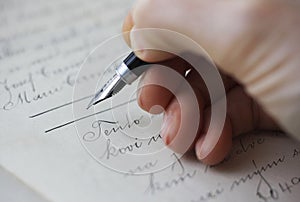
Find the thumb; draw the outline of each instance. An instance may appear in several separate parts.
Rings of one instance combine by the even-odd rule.
[[[165,50],[169,49],[173,52],[178,49],[182,51],[192,51],[190,50],[183,50],[183,48],[191,48],[184,44],[185,40],[173,40],[168,36],[164,36],[164,32],[137,32],[137,30],[148,28],[154,28],[171,30],[188,37],[202,46],[217,64],[223,67],[233,62],[228,61],[228,51],[233,54],[233,46],[240,43],[249,32],[249,22],[253,14],[251,13],[256,1],[210,1],[188,0],[184,1],[180,0],[139,0],[130,15],[132,25],[129,39],[131,47],[135,50],[137,55],[142,59],[151,62],[155,62],[163,60],[171,56],[158,51],[148,50],[144,48],[150,46]]]

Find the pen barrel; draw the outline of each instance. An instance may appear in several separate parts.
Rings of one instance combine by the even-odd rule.
[[[150,64],[150,63],[145,62],[140,59],[132,52],[131,52],[126,59],[124,59],[122,64],[116,68],[116,72],[121,78],[125,83],[130,84],[136,80],[140,75],[147,70]]]
[[[145,71],[146,71],[151,63],[146,62],[138,58],[134,53],[135,52],[131,52],[126,59],[124,59],[123,63],[127,66],[129,70],[133,72],[138,77]]]
[[[150,64],[151,63],[148,63],[138,58],[134,53],[135,52],[131,52],[128,56],[129,57],[125,58],[123,62],[125,63],[130,70],[134,70],[135,68]]]

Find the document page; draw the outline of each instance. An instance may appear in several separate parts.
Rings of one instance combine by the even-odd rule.
[[[26,0],[0,1],[0,161],[0,165],[5,174],[1,174],[0,200],[5,202],[9,195],[15,201],[29,201],[29,192],[36,193],[31,196],[36,201],[63,202],[89,202],[108,201],[112,202],[129,201],[170,201],[174,202],[239,201],[251,202],[256,201],[277,201],[294,202],[300,199],[300,143],[278,132],[259,131],[236,137],[231,153],[222,163],[215,166],[207,166],[198,161],[192,151],[182,156],[166,148],[160,135],[163,115],[151,115],[141,110],[136,101],[137,82],[129,86],[112,98],[88,110],[86,108],[96,90],[111,76],[115,66],[130,50],[120,36],[123,19],[134,3],[129,0],[56,0],[48,1]],[[6,184],[7,180],[10,174],[13,183]],[[20,191],[20,186],[24,186],[24,191]],[[23,197],[12,197],[18,195]]]

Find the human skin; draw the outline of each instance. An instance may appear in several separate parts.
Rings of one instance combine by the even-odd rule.
[[[300,4],[296,1],[269,1],[253,0],[245,1],[233,0],[227,1],[221,0],[139,0],[124,21],[123,31],[126,42],[135,50],[142,49],[144,51],[136,51],[137,56],[148,62],[162,62],[170,64],[175,70],[183,74],[184,65],[173,55],[158,51],[144,50],[145,44],[152,44],[148,36],[141,36],[137,41],[132,31],[147,28],[157,28],[171,30],[182,34],[192,39],[205,49],[219,69],[225,87],[227,103],[227,111],[226,120],[221,134],[217,140],[211,141],[207,133],[210,121],[210,113],[211,105],[207,91],[202,79],[193,71],[186,77],[196,93],[199,105],[201,120],[200,127],[192,148],[194,148],[198,159],[207,164],[216,164],[223,160],[230,151],[233,137],[237,135],[261,129],[268,130],[282,130],[300,139],[300,72]],[[143,87],[139,92],[138,101],[141,108],[147,111],[153,112],[153,106],[161,105],[165,110],[164,127],[161,134],[165,143],[175,150],[176,145],[168,144],[178,135],[175,126],[179,125],[181,109],[176,96],[166,89],[155,85],[147,85],[150,81],[155,82],[161,75],[159,68],[148,69],[143,78]],[[162,41],[162,36],[158,34],[150,37]],[[172,48],[172,41],[169,46]]]

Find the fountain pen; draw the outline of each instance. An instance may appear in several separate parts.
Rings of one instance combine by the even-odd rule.
[[[131,84],[133,82],[148,68],[150,63],[145,62],[138,58],[134,53],[135,52],[131,52],[123,61],[121,64],[116,67],[115,72],[112,77],[108,80],[102,88],[96,92],[92,99],[87,107],[88,110],[91,106],[92,106],[97,104],[111,97],[117,93],[127,85]]]

